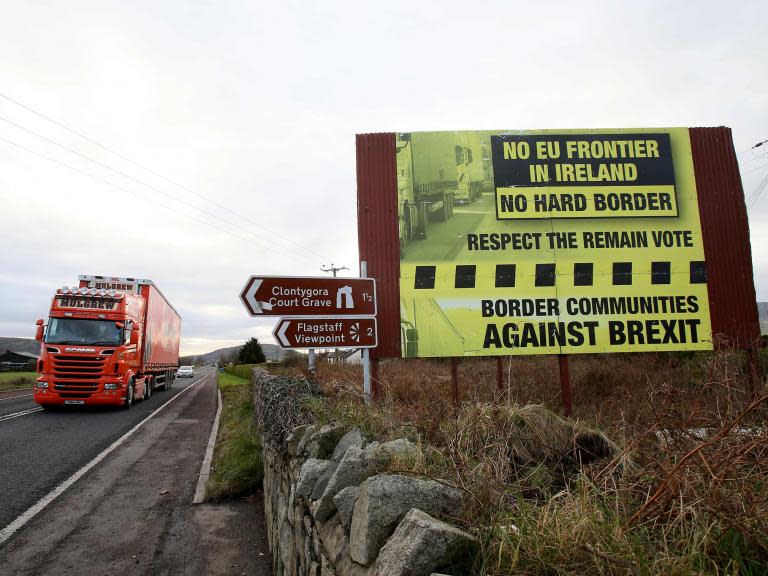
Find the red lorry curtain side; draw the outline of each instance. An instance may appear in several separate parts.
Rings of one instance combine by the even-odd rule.
[[[175,311],[167,302],[161,293],[152,285],[142,285],[141,290],[146,302],[144,354],[144,370],[171,367],[176,367],[178,363],[181,319]]]

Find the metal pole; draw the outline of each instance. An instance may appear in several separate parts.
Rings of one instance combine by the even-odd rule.
[[[315,349],[309,349],[308,360],[308,370],[311,377],[314,378],[315,376],[316,365],[315,356]]]
[[[460,405],[460,401],[458,383],[457,365],[458,363],[456,358],[452,356],[451,361],[451,393],[452,399],[454,403],[457,407]]]
[[[565,416],[571,416],[572,412],[572,408],[571,387],[569,370],[568,357],[566,354],[558,354],[562,399]]]
[[[371,401],[371,370],[370,351],[367,347],[362,350],[363,371],[364,405],[369,405]],[[367,261],[360,261],[360,276],[363,278],[367,277]]]

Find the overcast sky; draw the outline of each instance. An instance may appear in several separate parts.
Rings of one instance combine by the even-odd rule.
[[[748,147],[768,138],[768,80],[765,41],[768,2],[414,2],[332,2],[18,1],[3,0],[0,22],[0,201],[0,336],[32,337],[35,319],[46,316],[53,290],[85,273],[153,278],[183,316],[182,353],[199,353],[237,344],[252,334],[269,343],[274,322],[248,318],[237,297],[249,274],[319,275],[321,264],[347,265],[357,275],[356,203],[354,134],[363,132],[468,129],[731,126],[748,198],[768,172],[768,145],[749,152]],[[763,193],[749,213],[758,300],[768,300],[768,193]],[[6,96],[92,139],[86,140],[12,102]]]

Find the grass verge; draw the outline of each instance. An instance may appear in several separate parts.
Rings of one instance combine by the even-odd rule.
[[[574,383],[574,420],[557,417],[560,405],[556,362],[543,358],[507,359],[505,390],[497,391],[494,360],[463,360],[459,367],[463,405],[457,409],[450,400],[450,367],[445,361],[393,360],[380,364],[381,400],[368,407],[362,404],[360,367],[319,365],[319,381],[327,397],[310,400],[310,407],[322,422],[333,420],[360,427],[379,440],[407,436],[421,443],[424,456],[417,462],[395,462],[393,472],[449,479],[471,495],[465,510],[454,521],[477,536],[479,545],[472,572],[473,576],[499,576],[511,574],[608,575],[768,574],[768,386],[751,381],[743,353],[725,350],[713,353],[612,355],[572,358],[571,372]],[[615,457],[593,459],[603,433],[615,442],[619,451]]]
[[[37,373],[33,372],[0,372],[0,392],[4,391],[13,390],[28,389],[32,388],[37,377]]]
[[[211,474],[206,491],[206,497],[210,500],[218,500],[251,494],[260,484],[263,478],[263,468],[260,439],[254,423],[254,407],[251,380],[224,373],[218,373],[218,386],[222,396],[222,409],[218,434],[214,451]]]

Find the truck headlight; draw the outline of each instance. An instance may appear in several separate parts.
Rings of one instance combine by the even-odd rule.
[[[107,390],[114,390],[118,388],[119,384],[117,383],[107,383],[104,385],[104,389]]]
[[[39,389],[47,389],[48,387],[48,382],[44,381],[39,381],[36,383],[36,387]]]

